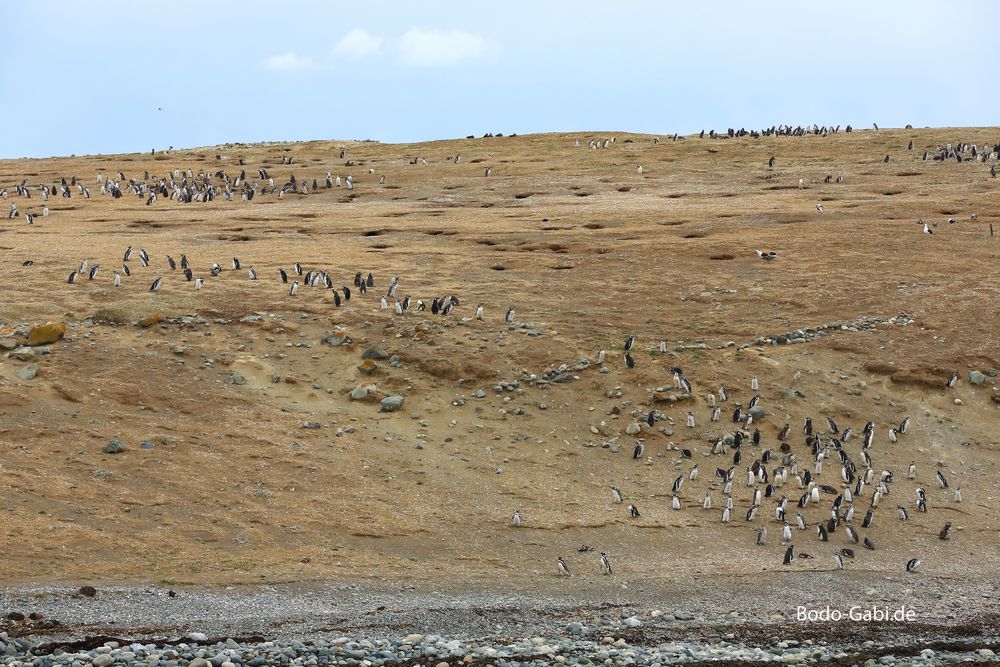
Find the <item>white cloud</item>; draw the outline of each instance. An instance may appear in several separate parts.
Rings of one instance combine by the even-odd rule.
[[[450,31],[413,29],[403,35],[400,41],[400,54],[404,63],[411,66],[420,67],[449,66],[467,60],[477,59],[485,55],[491,50],[491,46],[485,38],[475,34],[459,30]]]
[[[381,36],[374,35],[361,28],[355,28],[349,32],[334,46],[333,53],[336,55],[343,55],[358,58],[374,54],[378,52],[383,44],[384,40]]]
[[[264,67],[269,70],[274,71],[285,71],[311,69],[314,65],[313,61],[307,56],[300,56],[292,51],[287,53],[274,55],[268,58],[264,61]]]

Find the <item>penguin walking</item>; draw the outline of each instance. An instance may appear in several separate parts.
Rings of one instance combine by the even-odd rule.
[[[603,575],[612,575],[612,568],[609,560],[605,552],[601,552],[600,557],[600,561]]]
[[[157,277],[150,286],[149,291],[151,292],[155,292],[159,291],[161,284],[161,277]]]

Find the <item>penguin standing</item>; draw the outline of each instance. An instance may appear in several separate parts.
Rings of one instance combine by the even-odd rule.
[[[563,557],[559,556],[557,560],[558,571],[562,577],[570,577],[571,574],[567,565]]]
[[[512,516],[512,527],[520,527],[522,523],[521,515],[519,510],[515,510]]]
[[[794,544],[789,544],[785,552],[783,560],[783,565],[791,565],[794,555]]]
[[[602,571],[604,575],[612,575],[612,568],[609,560],[605,552],[601,552],[600,556],[600,560]]]

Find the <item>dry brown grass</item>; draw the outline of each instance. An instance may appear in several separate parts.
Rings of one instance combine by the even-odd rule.
[[[858,430],[869,417],[880,423],[875,465],[895,470],[898,482],[874,532],[880,551],[860,554],[852,569],[900,571],[906,559],[919,554],[928,572],[989,572],[999,551],[993,533],[997,455],[995,380],[976,388],[963,381],[969,369],[999,367],[1000,302],[994,274],[1000,239],[986,237],[989,223],[1000,229],[997,186],[982,165],[918,161],[923,149],[957,141],[996,142],[997,129],[858,132],[830,137],[664,141],[622,133],[609,150],[586,150],[587,134],[444,141],[415,145],[328,142],[202,149],[165,156],[133,155],[0,162],[0,184],[79,176],[95,198],[50,199],[51,216],[26,227],[22,218],[0,224],[0,321],[17,325],[63,318],[76,324],[29,383],[17,380],[18,361],[0,360],[0,579],[7,582],[102,580],[208,582],[360,577],[507,580],[552,573],[553,558],[587,543],[612,553],[624,578],[776,569],[782,560],[776,524],[768,548],[753,546],[754,529],[739,518],[726,527],[696,506],[710,484],[717,507],[722,502],[706,440],[729,425],[708,423],[704,395],[724,383],[745,403],[751,374],[760,377],[764,404],[774,414],[761,427],[769,446],[783,423],[829,414]],[[206,204],[107,198],[96,194],[95,173],[160,174],[171,167],[238,173],[241,155],[249,175],[266,163],[277,181],[353,173],[357,188]],[[393,275],[401,276],[400,293],[426,300],[452,292],[463,300],[452,319],[379,311],[374,293],[333,310],[327,293],[306,288],[292,301],[275,275],[295,262],[328,270],[345,285],[357,270],[374,272],[379,292]],[[805,325],[909,312],[917,323],[868,334],[839,333],[806,345],[651,354],[658,342],[743,342]],[[627,413],[648,410],[646,389],[667,383],[672,365],[682,366],[699,394],[695,404],[659,408],[677,421],[673,437],[645,434],[649,461],[632,461]],[[502,400],[490,391],[493,383],[593,354],[607,346],[611,373],[583,372],[579,381]],[[197,293],[166,267],[165,255],[188,254],[200,275],[235,256],[258,270],[260,281],[228,271]],[[702,477],[684,487],[683,522],[669,509],[670,483],[682,471],[668,442],[695,449]],[[892,514],[896,503],[912,505],[914,483],[904,479],[908,461],[916,460],[933,509],[901,525]],[[343,394],[365,381],[408,398],[403,412],[387,414]],[[154,263],[113,290],[111,274],[128,244],[148,249]],[[358,374],[359,354],[369,345],[381,345],[405,359],[405,369],[380,368],[371,379]],[[122,327],[154,311],[204,317],[207,324]],[[85,256],[103,265],[99,280],[67,286],[65,277]],[[809,533],[797,545],[818,555],[799,569],[829,568],[829,548]],[[958,507],[932,481],[938,461],[968,499]],[[610,501],[609,485],[617,484],[644,512],[634,523]],[[506,331],[502,314],[511,305],[544,336]],[[616,352],[627,335],[636,334],[638,369],[628,373]],[[909,413],[914,431],[894,447],[887,444],[885,429]],[[340,325],[354,340],[346,349],[319,345],[320,335]],[[913,221],[942,222],[951,214],[962,222],[925,237]],[[110,437],[122,436],[129,450],[113,457],[100,452]],[[938,543],[937,531],[946,519],[957,525],[952,543]],[[488,321],[456,324],[485,302]],[[956,392],[941,388],[952,368],[964,374]],[[512,509],[522,509],[527,530],[507,527]],[[778,392],[795,384],[808,399],[782,400]],[[780,252],[772,265],[757,260],[754,247]],[[735,500],[741,517],[750,492],[738,482]],[[698,429],[682,426],[688,408],[698,414]],[[155,275],[165,276],[161,293],[146,291]],[[36,198],[17,202],[22,211],[41,210]],[[614,455],[599,443],[616,438],[623,451]],[[243,386],[224,383],[235,370],[247,377]],[[343,145],[356,166],[347,169],[337,155]],[[250,312],[266,315],[263,323],[238,323]],[[845,184],[823,184],[826,174],[845,175]],[[603,421],[608,436],[593,436],[588,427]],[[120,326],[88,324],[99,316]],[[846,391],[867,382],[861,397]],[[823,479],[839,472],[830,460]],[[623,399],[606,398],[620,384]],[[828,511],[809,509],[811,522]]]

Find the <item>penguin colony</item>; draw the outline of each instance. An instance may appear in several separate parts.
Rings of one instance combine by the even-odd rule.
[[[904,474],[880,460],[884,448],[908,446],[915,425],[908,415],[889,425],[862,420],[842,425],[829,415],[801,415],[801,424],[786,424],[776,433],[762,431],[754,409],[767,409],[758,377],[747,378],[746,387],[706,387],[677,367],[671,369],[674,388],[686,394],[707,396],[708,411],[687,410],[683,424],[692,429],[702,421],[718,425],[718,436],[707,448],[671,450],[686,469],[674,480],[669,500],[656,507],[638,506],[625,481],[608,479],[608,502],[623,509],[626,520],[640,522],[665,512],[702,513],[735,533],[732,539],[748,539],[761,548],[775,551],[775,561],[790,569],[799,560],[829,558],[831,569],[848,570],[865,559],[865,552],[879,549],[879,531],[892,521],[909,522],[913,512],[930,515],[963,500],[959,480],[950,479],[941,471],[924,471],[911,463]],[[400,276],[375,277],[375,271],[360,270],[341,275],[331,269],[290,261],[284,266],[260,269],[238,257],[192,259],[178,248],[152,256],[145,248],[128,246],[118,258],[84,259],[67,271],[65,283],[77,288],[104,281],[119,289],[139,288],[154,294],[169,286],[189,284],[192,290],[213,289],[215,280],[228,271],[252,281],[266,281],[291,299],[317,293],[334,309],[375,291],[378,308],[402,316],[415,311],[447,316],[464,305],[459,294],[426,294],[418,298],[400,290]],[[338,187],[357,188],[353,175],[335,176],[329,170],[317,178],[298,180],[294,174],[280,185],[263,166],[250,174],[242,168],[238,175],[175,169],[164,174],[127,177],[124,172],[96,178],[99,195],[115,199],[138,197],[147,205],[209,203],[218,198],[250,202],[268,195],[276,197]],[[58,222],[45,204],[51,196],[92,198],[92,191],[74,176],[51,184],[22,182],[0,191],[0,197],[9,201],[8,218],[36,226]],[[923,152],[921,160],[991,163],[997,161],[1000,145],[958,143]],[[842,131],[836,128],[778,126],[759,131],[729,130],[723,135],[710,130],[709,139],[741,137],[827,135]],[[627,371],[636,369],[636,336],[630,336],[622,343],[620,364]],[[595,571],[609,577],[614,573],[610,544],[593,563]],[[900,569],[916,574],[922,565],[919,554],[900,554]],[[531,527],[531,514],[518,507],[510,517],[511,528]],[[564,555],[556,555],[556,573],[567,578],[578,566]],[[647,441],[635,441],[631,458],[643,462],[648,448],[665,446]],[[503,303],[493,309],[509,325],[515,325],[515,305]],[[953,540],[952,522],[942,516],[939,540]],[[757,258],[769,264],[780,258],[776,250],[756,249]],[[651,430],[665,415],[651,408],[644,417]],[[941,381],[943,389],[954,389],[960,380],[956,371]],[[918,220],[923,235],[933,236],[938,223]],[[486,320],[489,304],[479,303],[472,311],[477,320]],[[607,148],[612,139],[588,143],[588,149]],[[829,174],[824,182],[844,183],[844,176]],[[779,166],[773,156],[766,161],[769,170]],[[715,470],[709,475],[700,475],[699,465]],[[827,213],[827,207],[817,202],[816,213]],[[379,174],[377,184],[386,185],[386,174]],[[585,544],[578,550],[583,554],[594,550]],[[426,163],[426,159],[414,157],[410,164]],[[647,169],[637,164],[636,173],[643,176]],[[35,260],[24,259],[21,266],[31,267]],[[947,225],[959,224],[955,217],[947,217]],[[893,158],[887,154],[881,162],[889,165]]]

